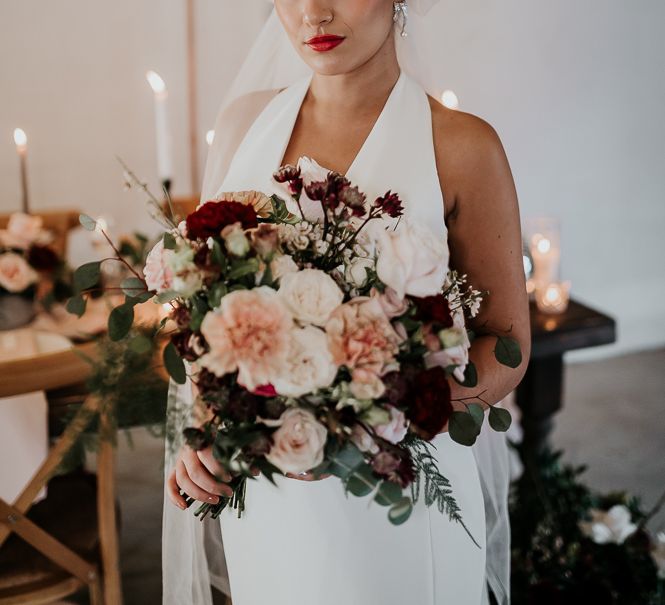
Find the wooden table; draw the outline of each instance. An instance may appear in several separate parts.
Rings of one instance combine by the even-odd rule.
[[[527,456],[533,455],[547,445],[549,435],[553,427],[554,416],[563,406],[563,381],[564,371],[563,354],[568,351],[609,344],[616,342],[616,323],[613,318],[572,299],[565,313],[558,315],[546,314],[539,312],[534,302],[530,304],[532,343],[531,356],[525,376],[516,390],[516,402],[522,412],[522,424],[524,432],[523,453]]]

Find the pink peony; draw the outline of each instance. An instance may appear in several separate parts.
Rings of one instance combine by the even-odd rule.
[[[209,352],[200,359],[201,365],[219,377],[238,370],[238,382],[251,391],[263,385],[270,384],[284,371],[286,358],[291,344],[292,317],[275,292],[271,288],[263,286],[255,289],[234,291],[223,297],[220,306],[214,311],[207,314],[202,322],[201,331],[210,348]]]
[[[385,314],[390,319],[403,315],[408,309],[408,303],[407,299],[403,297],[399,297],[396,291],[389,287],[386,287],[383,293],[379,292],[376,288],[372,288],[370,294],[372,298],[376,298],[379,302]]]
[[[0,255],[0,286],[6,290],[13,293],[19,293],[24,291],[30,286],[38,281],[38,275],[22,256],[12,252]]]
[[[341,305],[334,310],[326,324],[326,330],[335,363],[346,366],[353,372],[357,370],[361,371],[364,377],[362,382],[368,383],[367,377],[364,373],[368,372],[378,377],[389,371],[397,369],[397,363],[395,357],[399,351],[400,337],[395,331],[376,298],[358,297],[349,302]]]
[[[320,424],[312,413],[306,410],[298,408],[288,408],[282,415],[280,419],[280,425],[273,435],[273,446],[265,458],[284,473],[296,474],[308,471],[317,466],[323,461],[327,432],[326,428]]]
[[[172,289],[173,277],[173,272],[167,263],[168,257],[173,255],[173,251],[165,249],[161,238],[147,256],[145,266],[143,271],[148,289],[160,292],[166,291]]]

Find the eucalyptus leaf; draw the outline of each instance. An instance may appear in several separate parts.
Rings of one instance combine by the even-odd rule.
[[[510,412],[502,408],[491,406],[489,414],[489,424],[495,431],[504,432],[508,430],[512,422],[512,418]]]
[[[178,293],[172,290],[168,290],[160,293],[156,295],[156,301],[160,304],[164,304],[170,302],[178,297]]]
[[[165,232],[163,238],[163,245],[164,249],[172,250],[176,248],[176,239],[173,234],[169,232]]]
[[[474,444],[478,435],[480,430],[473,416],[467,412],[460,412],[456,411],[452,413],[449,424],[449,433],[452,439],[456,442],[466,446],[470,446]]]
[[[220,270],[224,273],[227,267],[227,259],[224,253],[220,244],[217,240],[213,240],[211,255],[212,262],[219,266]]]
[[[356,446],[349,442],[338,452],[331,457],[329,472],[343,479],[348,478],[355,468],[364,463],[364,456]]]
[[[87,302],[83,296],[79,294],[80,295],[76,295],[69,299],[66,305],[66,310],[70,313],[74,314],[80,317],[85,313]]]
[[[184,384],[186,381],[186,372],[184,363],[177,351],[173,343],[169,342],[164,350],[163,357],[164,364],[169,374],[177,384]]]
[[[146,291],[147,289],[146,283],[142,280],[136,277],[128,277],[122,281],[120,286],[124,294],[128,295],[126,296],[137,297],[141,293]]]
[[[89,231],[95,231],[97,226],[97,222],[87,214],[79,214],[79,221],[83,228]]]
[[[389,521],[395,525],[399,525],[405,522],[410,516],[413,509],[413,505],[411,499],[408,497],[403,497],[389,509],[388,515]]]
[[[454,380],[460,384],[465,387],[470,388],[477,386],[478,382],[478,375],[476,367],[474,363],[469,360],[466,365],[464,373],[464,381],[462,382],[459,381],[453,373]]]
[[[125,337],[130,331],[134,318],[134,313],[133,306],[125,304],[122,304],[111,311],[108,321],[108,331],[110,339],[117,342]]]
[[[522,358],[521,350],[517,340],[511,337],[499,336],[494,350],[495,357],[500,363],[511,368],[516,368],[520,365]]]
[[[371,467],[367,464],[363,464],[355,469],[348,479],[346,485],[346,489],[354,495],[360,497],[368,495],[375,487],[378,481],[378,479],[373,475]]]
[[[391,481],[384,481],[380,485],[373,499],[381,506],[390,506],[400,501],[403,496],[403,490],[399,485]]]
[[[208,298],[208,303],[211,308],[216,308],[221,304],[221,299],[225,296],[228,291],[228,289],[225,283],[220,281],[216,283],[211,286],[207,296]]]
[[[484,410],[482,406],[478,404],[472,403],[467,406],[467,410],[473,418],[479,428],[481,428],[484,420],[485,416]]]
[[[99,282],[100,277],[101,265],[101,261],[94,261],[92,262],[86,263],[78,267],[73,274],[73,284],[76,291],[79,292],[83,290],[91,288]]]

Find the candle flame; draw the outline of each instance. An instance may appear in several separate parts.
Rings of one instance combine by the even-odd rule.
[[[24,130],[20,128],[16,128],[14,131],[14,141],[17,147],[21,148],[25,148],[27,144],[27,136]]]
[[[442,93],[441,100],[442,104],[450,109],[454,109],[454,110],[459,108],[459,101],[457,95],[451,90],[446,90]]]
[[[152,89],[154,93],[158,94],[166,92],[166,86],[164,81],[161,76],[154,71],[151,70],[146,73],[146,78]]]
[[[551,247],[551,243],[549,239],[545,237],[541,236],[536,245],[538,252],[542,253],[543,254],[548,253]]]
[[[215,131],[213,130],[208,130],[206,134],[206,140],[208,145],[211,146],[214,141],[215,135]]]

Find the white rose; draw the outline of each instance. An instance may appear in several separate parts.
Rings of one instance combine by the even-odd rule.
[[[332,278],[325,272],[315,269],[305,269],[295,273],[288,273],[281,278],[280,287],[278,292],[282,300],[291,311],[294,317],[299,321],[321,326],[325,325],[333,310],[343,302],[343,293]]]
[[[400,410],[390,405],[390,418],[389,422],[374,427],[375,432],[381,437],[394,444],[400,443],[406,435],[408,428],[408,424],[404,413]]]
[[[631,522],[631,514],[628,508],[623,505],[615,505],[607,511],[595,509],[590,509],[591,521],[580,523],[580,527],[583,533],[599,544],[613,543],[622,544],[628,536],[632,534],[638,527]]]
[[[334,363],[328,347],[327,336],[322,330],[312,326],[307,326],[303,328],[293,328],[290,348],[286,361],[285,371],[272,383],[278,394],[291,397],[298,397],[322,388],[330,386],[335,378],[338,368]]]
[[[364,287],[368,279],[368,271],[374,269],[375,263],[372,258],[356,257],[345,267],[345,278],[349,283],[358,288]]]
[[[171,289],[183,297],[190,297],[203,287],[203,278],[201,269],[196,266],[193,261],[194,257],[194,250],[188,246],[181,246],[171,254],[165,257],[166,266],[172,271],[172,278]]]
[[[665,579],[665,532],[659,532],[656,537],[654,547],[652,551],[652,557],[658,570],[658,575],[660,579]]]
[[[377,266],[377,273],[382,282],[396,291],[397,295],[402,299],[406,294],[418,297],[432,296],[440,293],[448,270],[449,250],[445,240],[437,237],[426,227],[404,221],[397,230],[376,230],[378,255]]]
[[[22,256],[12,252],[0,255],[0,286],[9,292],[16,293],[22,292],[30,286],[38,281],[38,275]]]
[[[281,423],[273,435],[273,445],[265,458],[284,473],[296,474],[308,471],[317,466],[323,461],[325,444],[327,437],[327,429],[319,423],[311,412],[298,408],[288,408],[282,415],[280,419]]]
[[[284,254],[285,255],[279,255],[274,258],[270,264],[272,273],[274,279],[279,281],[284,275],[297,272],[299,270],[297,265],[293,259],[292,256]]]

